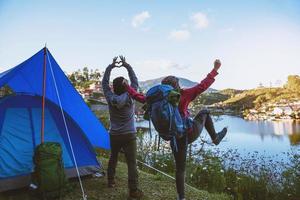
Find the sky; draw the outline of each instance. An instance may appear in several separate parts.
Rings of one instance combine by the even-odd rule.
[[[296,0],[193,0],[130,0],[68,1],[46,0],[42,1],[32,0],[0,0],[0,72],[15,66],[25,60],[44,47],[45,43],[64,71],[71,72],[83,67],[87,67],[104,71],[114,56],[124,55],[136,72],[139,80],[146,80],[168,75],[172,75],[187,78],[193,81],[201,81],[213,67],[213,63],[216,58],[221,59],[222,65],[213,87],[217,89],[231,88],[242,89],[256,88],[261,82],[264,86],[284,84],[289,74],[300,74],[300,1]],[[123,67],[113,70],[112,76],[128,75]]]

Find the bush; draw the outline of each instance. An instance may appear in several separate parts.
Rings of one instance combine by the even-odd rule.
[[[207,153],[202,155],[202,159],[197,160],[193,160],[188,163],[187,172],[188,176],[187,177],[187,181],[192,184],[199,188],[208,190],[210,192],[220,192],[224,191],[226,185],[225,183],[224,170],[220,159],[212,154],[211,152],[207,152]]]
[[[293,199],[300,198],[300,155],[296,154],[292,154],[291,157],[291,166],[284,171],[283,170],[282,176],[283,174],[283,194],[287,194],[288,199]]]
[[[217,193],[225,192],[231,195],[235,200],[280,200],[284,199],[289,200],[300,199],[300,156],[298,151],[291,154],[287,153],[290,159],[289,165],[282,161],[277,161],[269,157],[265,157],[258,154],[258,152],[250,153],[245,157],[241,156],[237,151],[232,149],[225,152],[222,152],[217,150],[213,152],[209,151],[202,150],[196,153],[187,159],[186,176],[187,183],[196,188],[206,190],[210,192]],[[148,157],[144,162],[147,162],[154,167],[171,175],[175,173],[174,159],[171,153],[163,154],[160,152],[149,151],[152,153],[147,153]],[[148,151],[139,150],[144,153]],[[151,169],[147,171],[151,173]]]

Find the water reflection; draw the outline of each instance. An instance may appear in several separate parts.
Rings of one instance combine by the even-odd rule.
[[[214,117],[215,124],[216,130],[220,130],[227,125],[229,131],[224,142],[217,146],[220,150],[225,151],[229,149],[236,149],[242,154],[249,152],[257,151],[264,155],[269,156],[275,156],[291,150],[291,148],[300,148],[300,122],[290,121],[247,121],[241,118],[232,116],[223,115],[223,116]],[[149,127],[148,121],[143,121],[136,125],[144,127]],[[202,138],[206,137],[207,141],[209,138],[205,130],[201,135]],[[194,145],[201,145],[201,140],[197,140]],[[217,147],[213,146],[211,147],[207,147],[213,149]]]
[[[291,145],[300,145],[300,134],[291,134],[293,135],[289,135],[289,138]]]
[[[300,141],[300,122],[285,120],[287,121],[247,121],[241,118],[232,116],[221,116],[219,117],[215,117],[216,125],[217,128],[221,128],[223,126],[228,126],[231,134],[249,134],[257,139],[258,138],[254,135],[258,135],[260,139],[260,143],[264,143],[269,138],[275,138],[280,141],[284,142],[287,137],[290,141],[289,145],[298,145]]]

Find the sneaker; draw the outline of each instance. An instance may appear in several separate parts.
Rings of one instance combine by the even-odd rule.
[[[32,183],[29,185],[29,186],[31,190],[35,190],[39,187],[38,186]]]
[[[226,127],[222,129],[223,130],[219,132],[216,137],[213,141],[214,144],[217,145],[220,143],[227,133],[227,127]]]
[[[141,190],[137,189],[138,190],[132,191],[129,192],[129,197],[127,198],[131,200],[132,199],[139,199],[143,197],[144,195],[144,194]]]
[[[116,184],[114,180],[109,180],[108,183],[108,188],[115,188],[116,186]]]

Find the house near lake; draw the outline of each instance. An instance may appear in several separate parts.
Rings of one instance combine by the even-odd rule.
[[[92,83],[89,85],[89,89],[93,91],[94,92],[102,92],[101,82],[99,81],[95,81],[97,82]]]
[[[248,110],[244,113],[244,118],[248,120],[279,120],[281,119],[286,120],[284,119],[293,120],[299,120],[300,118],[300,102],[299,100],[293,101],[281,100],[281,101],[273,103],[266,103],[257,108],[253,108]]]
[[[276,116],[287,115],[292,115],[293,113],[293,109],[289,106],[284,106],[282,107],[275,107],[273,111],[272,110],[272,114]]]

